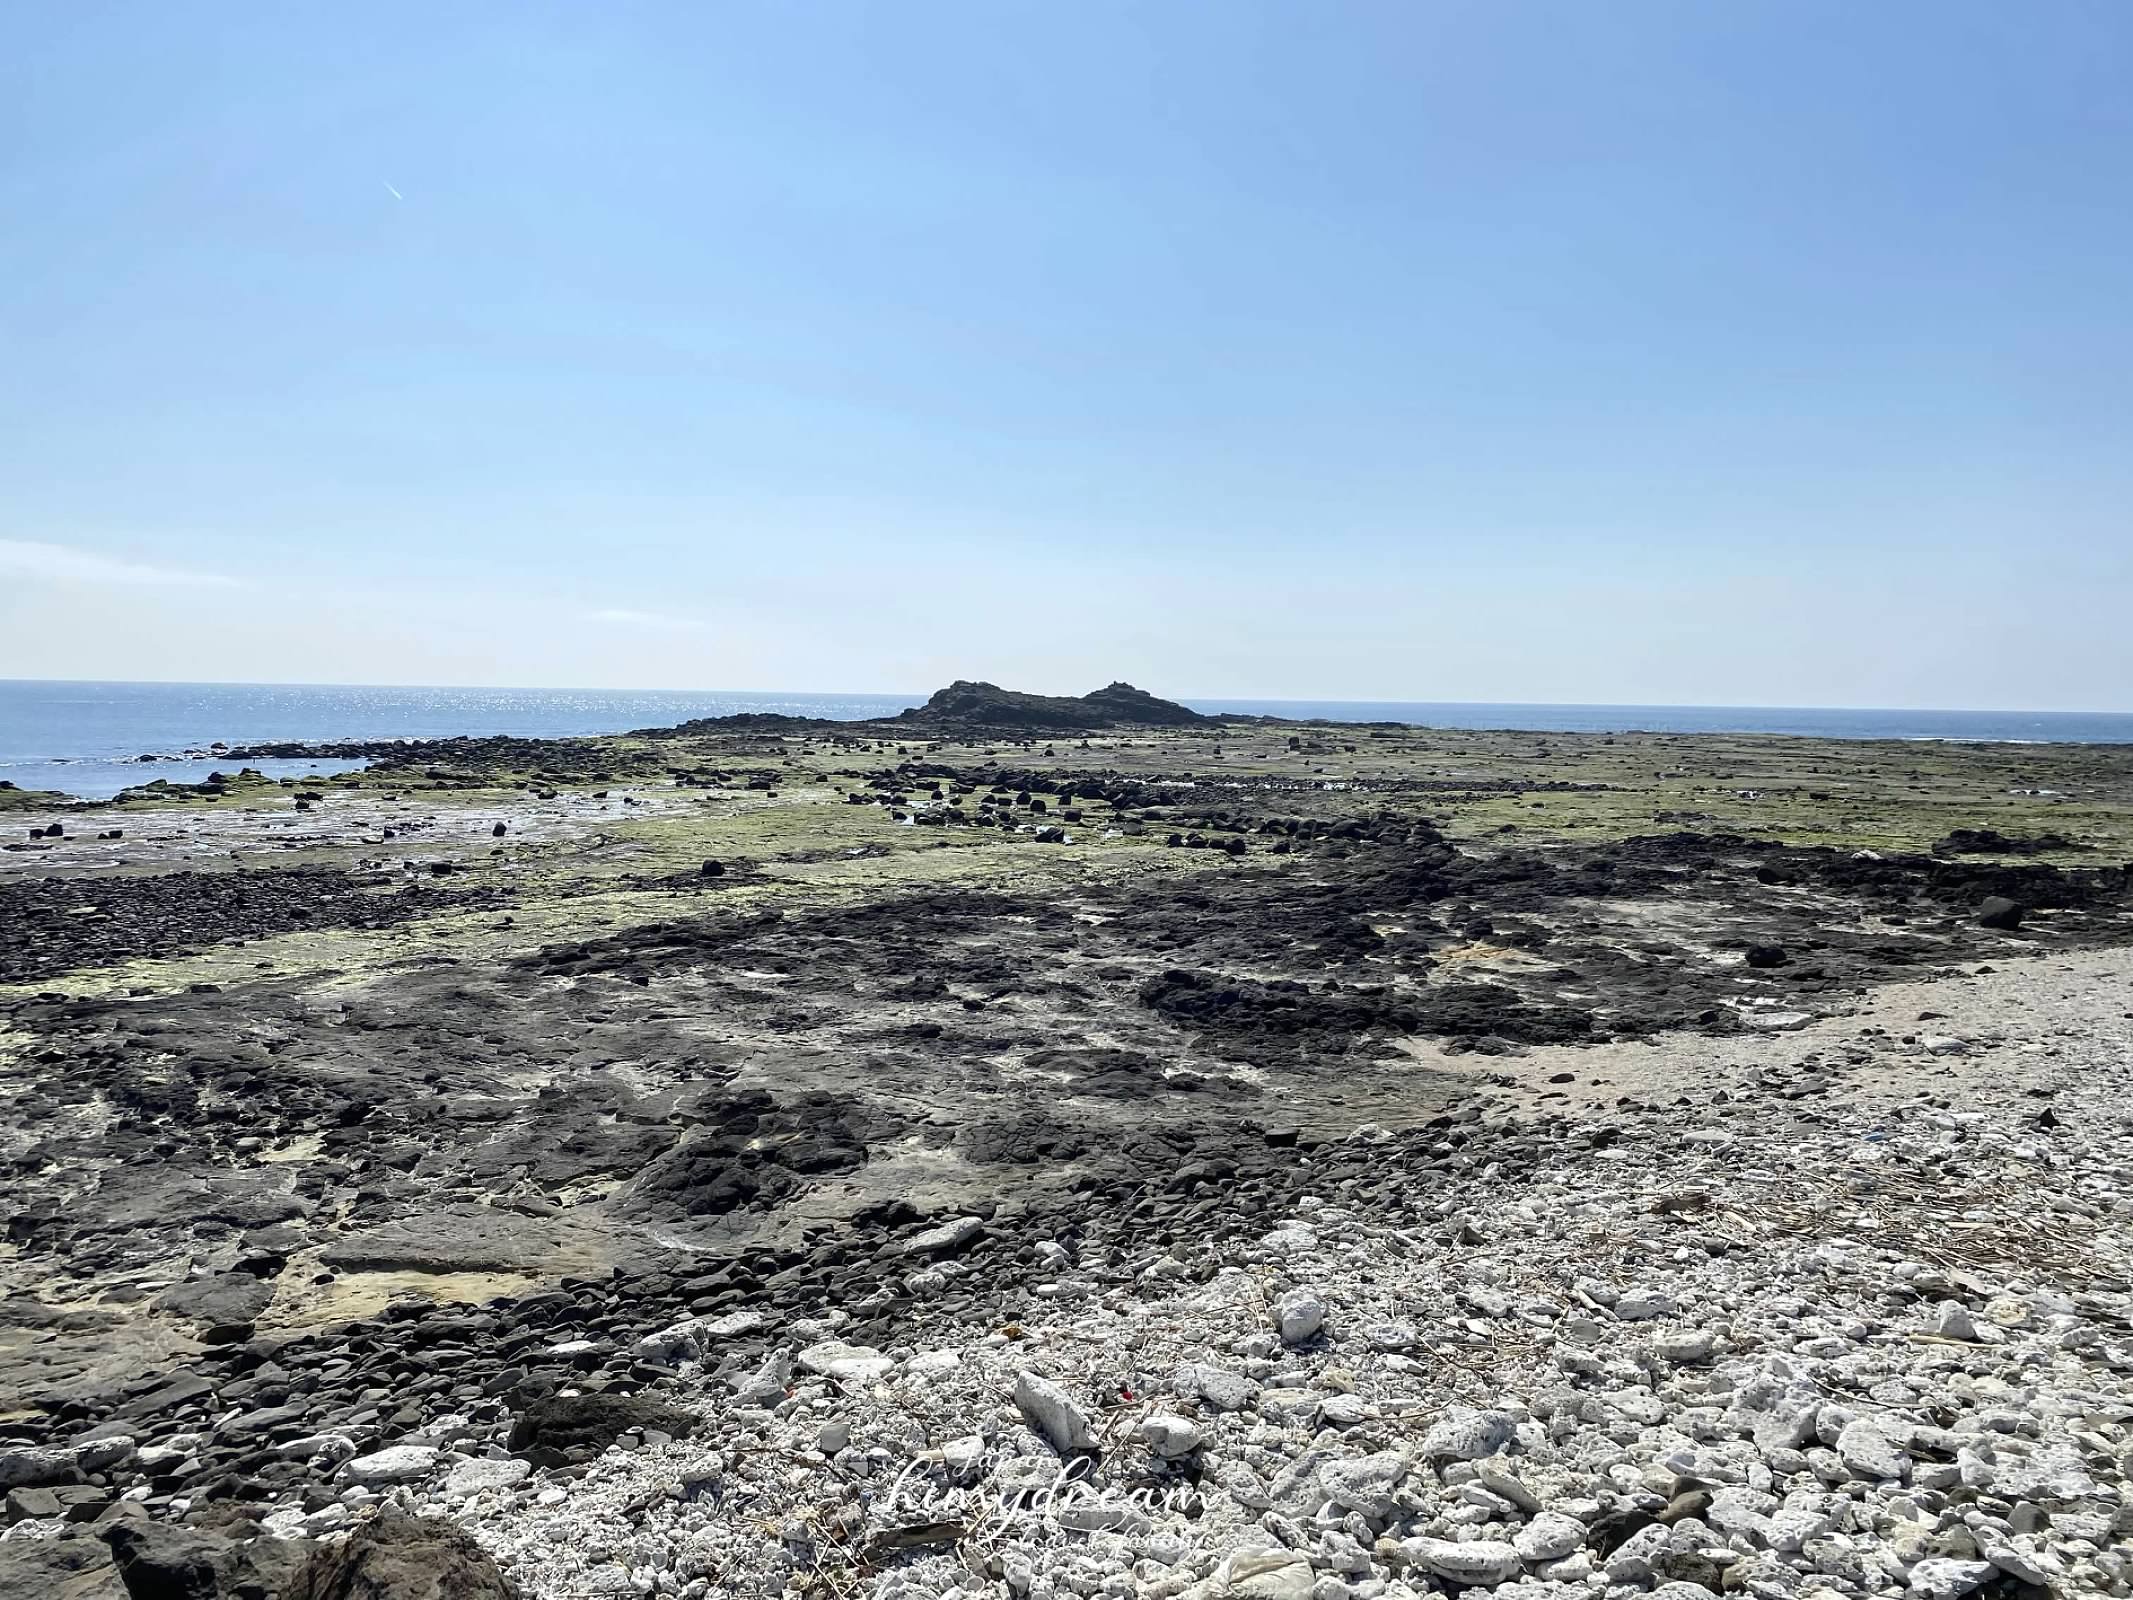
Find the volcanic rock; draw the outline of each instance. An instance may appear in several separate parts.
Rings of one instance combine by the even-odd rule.
[[[2027,910],[2020,902],[2004,896],[1992,896],[1984,900],[1979,907],[1977,919],[1981,926],[2005,930],[2019,929]]]
[[[516,1592],[469,1531],[447,1520],[415,1517],[389,1508],[338,1545],[316,1548],[288,1592],[289,1600],[467,1600],[516,1600]]]
[[[627,1429],[649,1428],[679,1438],[692,1434],[697,1420],[692,1413],[652,1399],[601,1393],[591,1393],[540,1399],[526,1409],[514,1423],[508,1447],[537,1466],[556,1467],[593,1459]]]
[[[932,695],[923,706],[902,712],[897,720],[904,723],[1006,727],[1095,729],[1112,726],[1179,726],[1212,720],[1183,706],[1160,699],[1121,681],[1079,698],[1048,696],[1006,690],[988,682],[959,680]]]

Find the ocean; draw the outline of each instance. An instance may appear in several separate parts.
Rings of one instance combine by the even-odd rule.
[[[192,783],[226,762],[203,753],[198,759],[140,763],[141,754],[177,755],[223,744],[499,734],[553,737],[615,732],[749,710],[853,721],[890,714],[923,701],[925,694],[812,694],[91,682],[0,680],[0,778],[26,789],[55,789],[84,798],[104,798],[157,776]],[[2008,742],[2133,742],[2133,714],[2048,712],[1186,699],[1194,709],[1332,720],[1559,733],[1629,731],[1769,733],[1856,739],[1924,739]],[[298,776],[347,766],[347,762],[257,762],[273,776]]]

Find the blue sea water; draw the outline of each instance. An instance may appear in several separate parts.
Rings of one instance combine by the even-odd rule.
[[[399,687],[329,685],[142,683],[0,679],[0,779],[26,789],[54,789],[92,800],[159,778],[193,783],[232,763],[207,753],[197,760],[138,762],[140,754],[180,755],[219,743],[232,747],[287,741],[317,742],[503,734],[554,737],[617,732],[700,717],[754,711],[853,720],[893,713],[925,699],[921,696]],[[276,778],[346,770],[348,760],[247,762]]]
[[[191,782],[228,763],[205,753],[208,745],[500,734],[552,737],[613,732],[747,710],[850,720],[886,715],[921,702],[925,695],[822,695],[721,692],[136,683],[0,680],[0,780],[97,799],[156,777]],[[1347,721],[1544,732],[1745,732],[1847,738],[2062,742],[2133,742],[2133,713],[2093,713],[1191,699],[1194,709]],[[277,777],[335,770],[346,762],[258,762]],[[200,759],[138,763],[140,754],[171,755],[202,751]]]

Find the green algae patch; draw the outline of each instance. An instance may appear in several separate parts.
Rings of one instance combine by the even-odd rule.
[[[73,797],[59,791],[22,789],[9,782],[0,781],[0,813],[76,809],[82,804]]]

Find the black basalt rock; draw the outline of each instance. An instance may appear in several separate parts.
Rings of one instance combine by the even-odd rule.
[[[597,1392],[541,1399],[526,1408],[517,1419],[508,1440],[510,1450],[539,1466],[550,1468],[581,1463],[597,1457],[622,1434],[633,1429],[653,1429],[679,1438],[691,1434],[698,1419],[691,1413],[646,1397]]]
[[[2027,910],[2020,902],[2004,896],[1987,897],[1980,905],[1977,918],[1980,925],[1990,928],[2011,931],[2020,927]]]

